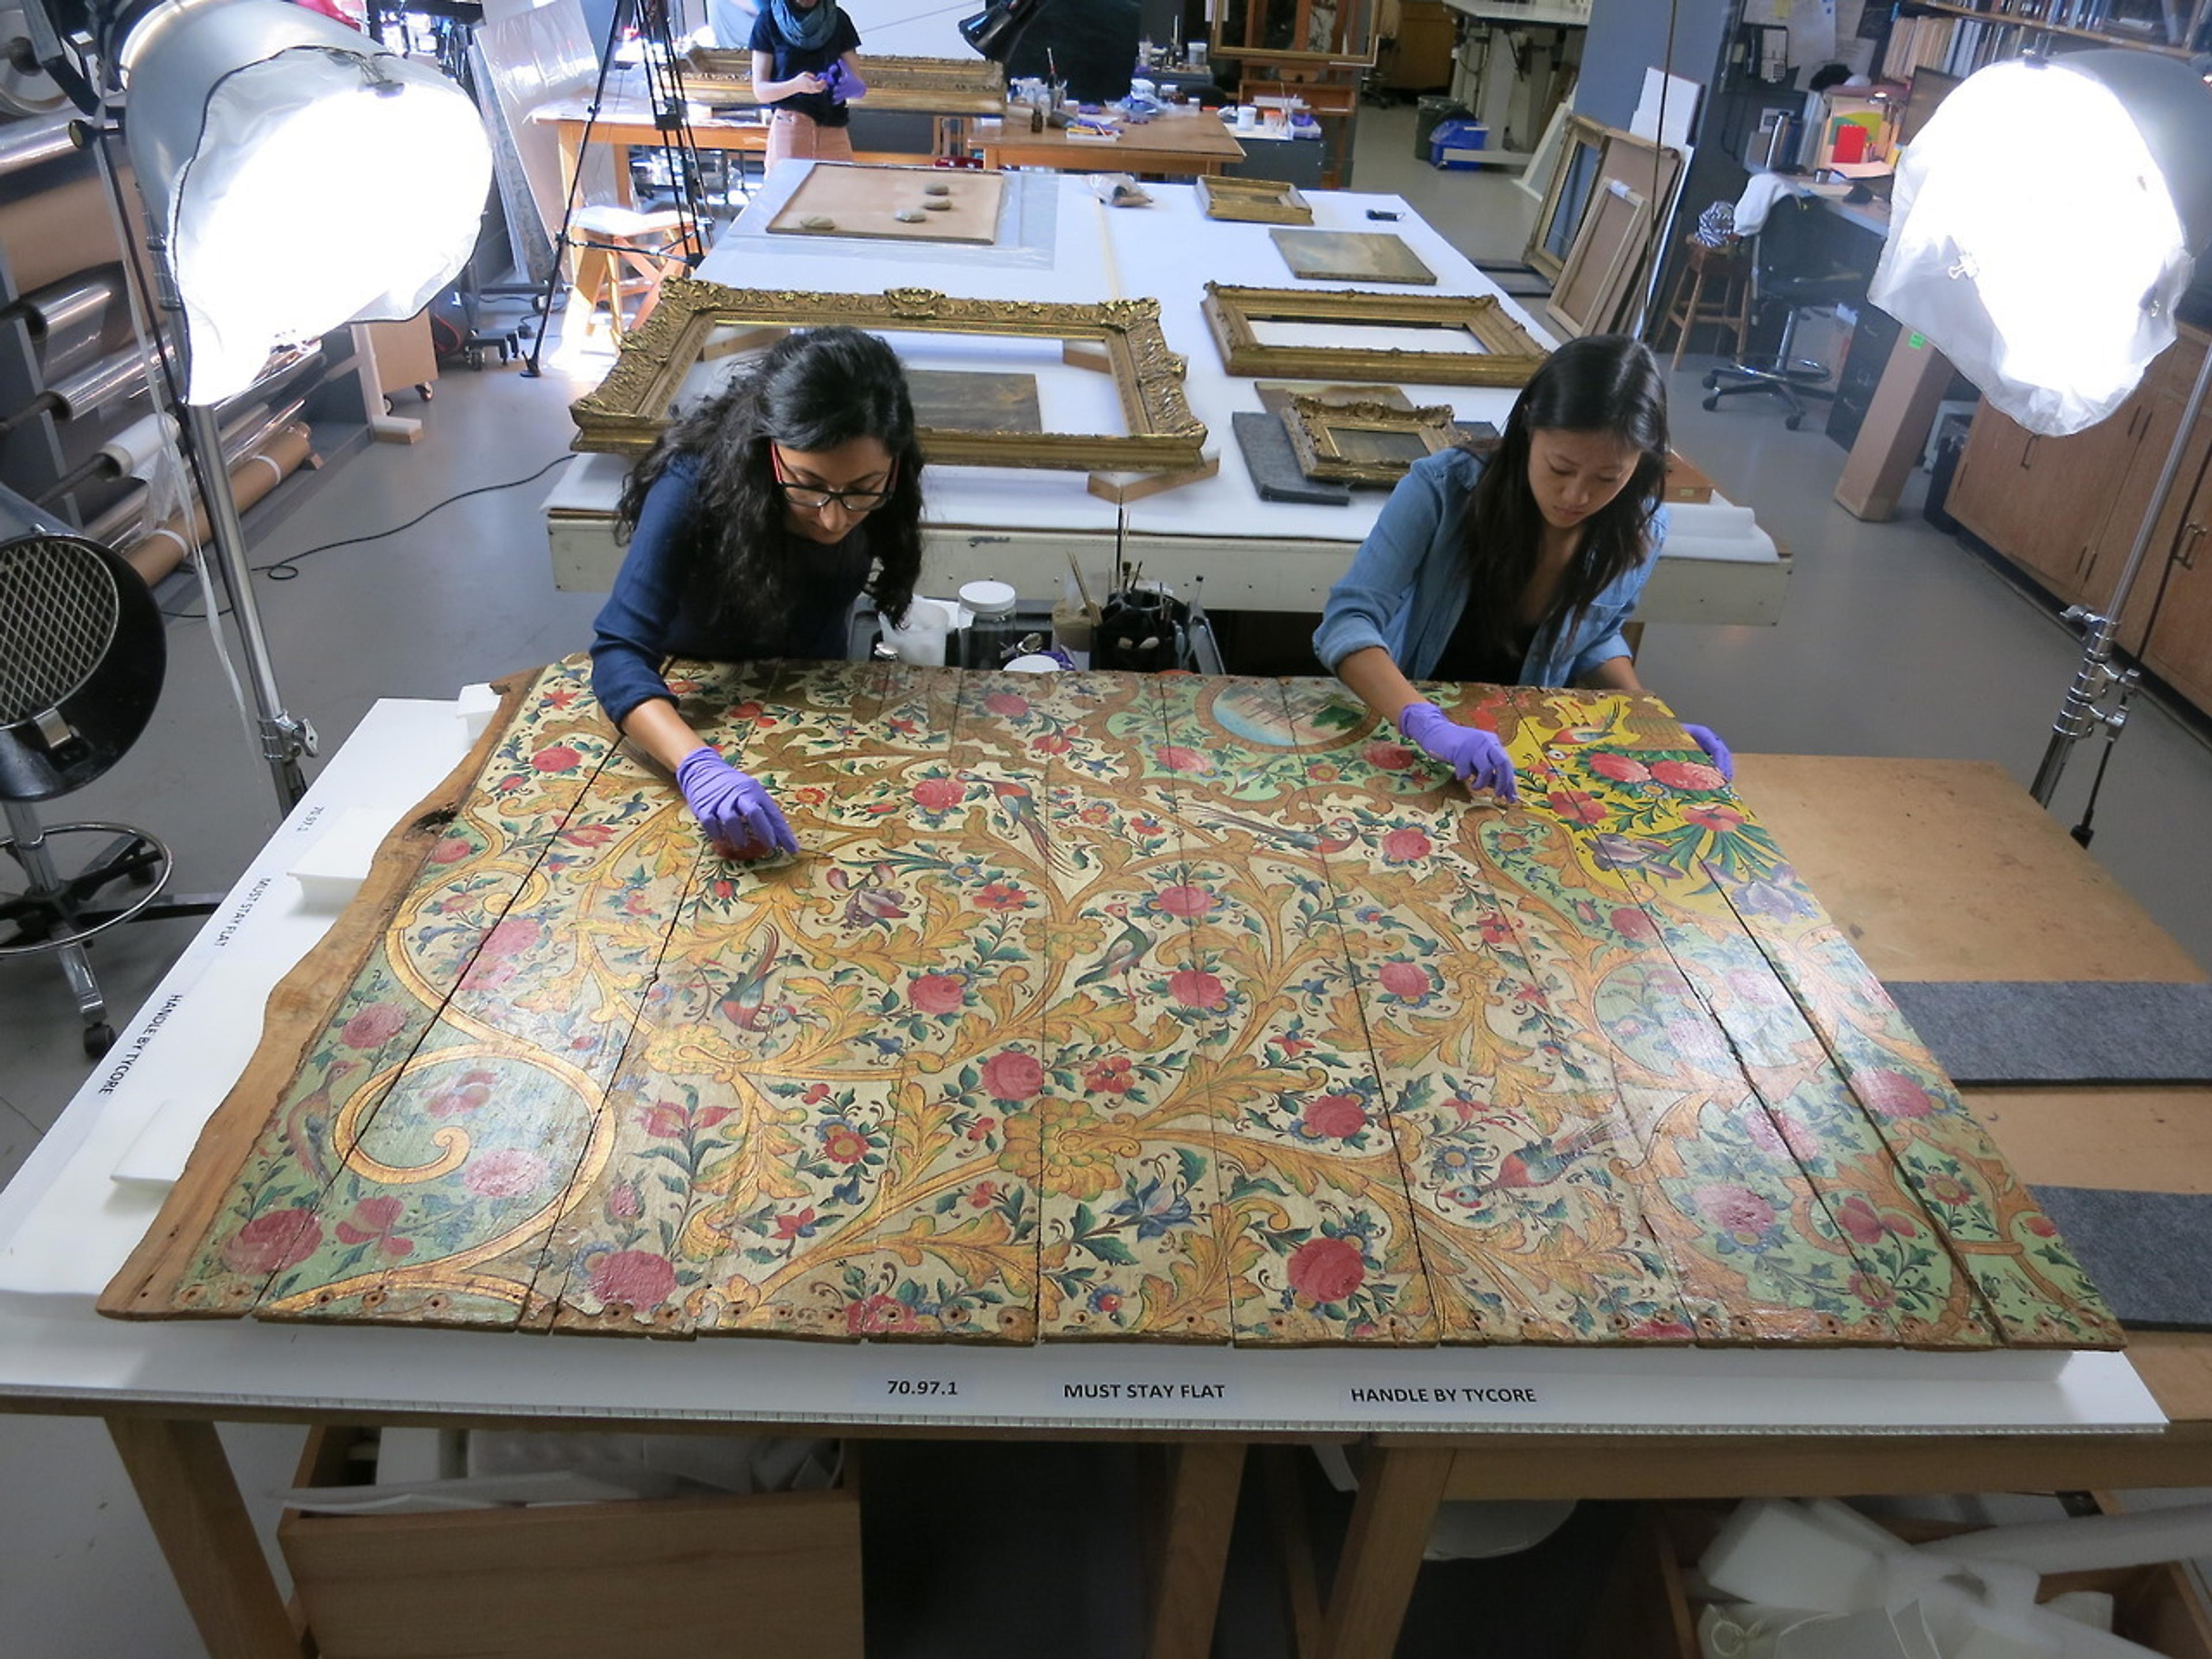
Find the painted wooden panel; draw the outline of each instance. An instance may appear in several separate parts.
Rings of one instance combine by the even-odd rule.
[[[795,860],[745,867],[704,846],[671,784],[609,733],[574,659],[538,674],[452,795],[434,839],[412,827],[314,972],[277,999],[264,1047],[104,1310],[132,1316],[230,1316],[658,1335],[736,1334],[1000,1342],[1117,1340],[1255,1345],[1621,1344],[2117,1345],[2119,1333],[2049,1223],[1770,839],[1660,704],[1644,696],[1442,685],[1440,704],[1500,731],[1523,780],[1517,809],[1475,799],[1326,680],[980,675],[893,665],[688,665],[674,683],[687,717],[774,790],[804,850]]]

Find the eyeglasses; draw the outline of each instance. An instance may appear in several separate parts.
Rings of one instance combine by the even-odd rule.
[[[794,483],[786,477],[779,448],[771,443],[770,456],[775,483],[788,504],[803,510],[819,511],[834,501],[849,514],[864,514],[877,510],[890,501],[896,474],[896,457],[884,488],[874,489],[831,489]]]

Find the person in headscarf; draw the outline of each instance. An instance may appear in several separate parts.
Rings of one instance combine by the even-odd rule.
[[[866,91],[852,57],[861,43],[856,28],[836,0],[763,0],[750,39],[755,96],[771,111],[767,159],[769,170],[787,158],[852,161],[847,103]]]

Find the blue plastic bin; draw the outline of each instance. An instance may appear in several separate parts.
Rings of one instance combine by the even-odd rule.
[[[1432,167],[1446,170],[1464,170],[1477,167],[1481,164],[1466,153],[1486,149],[1487,128],[1484,123],[1472,119],[1449,119],[1438,123],[1430,137],[1428,161]]]

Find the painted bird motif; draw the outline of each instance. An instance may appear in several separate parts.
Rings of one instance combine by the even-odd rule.
[[[331,1149],[329,1130],[331,1121],[331,1103],[337,1084],[348,1074],[359,1068],[359,1062],[346,1059],[331,1060],[319,1087],[294,1105],[288,1115],[287,1136],[299,1161],[322,1180],[328,1181],[335,1172],[325,1166],[325,1153]]]
[[[1492,1185],[1517,1190],[1548,1185],[1567,1173],[1573,1163],[1589,1151],[1615,1138],[1617,1125],[1600,1122],[1559,1137],[1540,1136],[1503,1158],[1492,1178]]]
[[[1040,861],[1049,868],[1054,862],[1053,852],[1031,789],[1023,784],[1004,781],[994,781],[989,787],[1017,830],[1026,835],[1035,847]]]
[[[766,1000],[769,984],[778,962],[781,941],[775,927],[764,925],[757,937],[764,940],[752,959],[743,966],[725,990],[719,1002],[720,1012],[732,1024],[747,1031],[764,1030],[772,1021],[773,1010]]]
[[[1073,988],[1083,988],[1114,975],[1120,975],[1126,991],[1129,975],[1151,947],[1152,938],[1131,918],[1127,904],[1117,901],[1105,905],[1106,912],[1121,921],[1121,930],[1109,945],[1100,961],[1077,979]]]
[[[906,919],[903,892],[890,885],[896,871],[889,862],[878,861],[857,882],[842,868],[832,869],[826,880],[834,890],[848,894],[842,921],[848,930],[878,923],[889,930],[892,922]]]
[[[1330,819],[1320,833],[1230,813],[1208,811],[1196,817],[1199,823],[1211,828],[1238,828],[1252,835],[1261,845],[1281,847],[1327,855],[1337,853],[1350,846],[1356,837],[1357,825],[1350,817],[1340,816]]]

